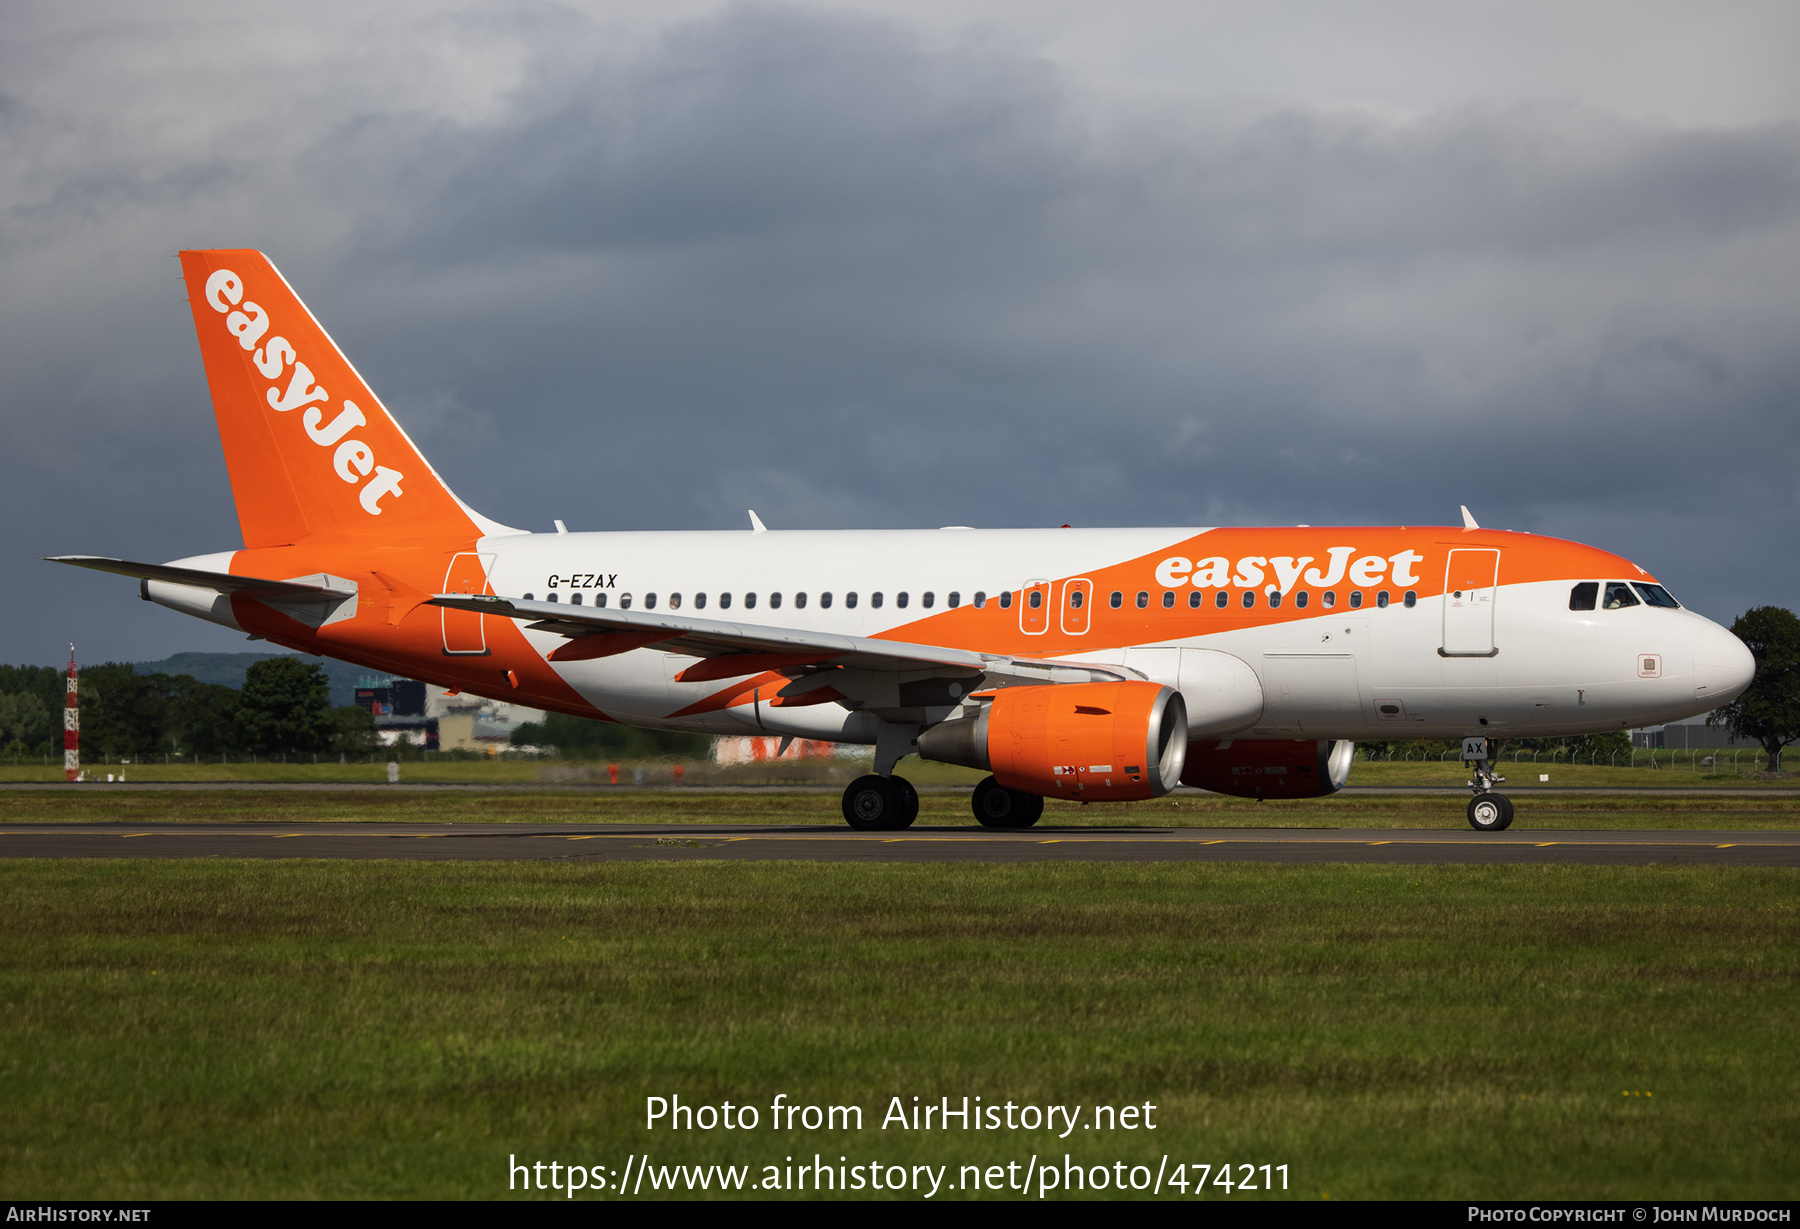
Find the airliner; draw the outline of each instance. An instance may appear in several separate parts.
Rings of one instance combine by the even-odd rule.
[[[1535,534],[1482,529],[1464,508],[1461,526],[823,531],[767,529],[753,511],[743,532],[525,532],[488,520],[450,490],[270,261],[253,249],[179,254],[241,527],[243,547],[156,564],[80,555],[53,560],[138,578],[141,598],[285,647],[476,694],[585,718],[716,735],[753,733],[872,746],[874,769],[844,790],[842,815],[857,830],[904,829],[917,817],[918,794],[894,769],[908,754],[985,771],[971,804],[980,825],[1010,829],[1035,824],[1048,797],[1094,804],[1159,798],[1180,785],[1262,799],[1326,796],[1346,784],[1356,740],[1461,739],[1471,772],[1468,820],[1478,830],[1503,831],[1514,818],[1494,754],[1507,738],[1612,732],[1706,713],[1738,696],[1753,679],[1753,657],[1732,633],[1685,608],[1643,568],[1607,551]]]

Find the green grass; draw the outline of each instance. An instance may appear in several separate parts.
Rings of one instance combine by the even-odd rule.
[[[622,1167],[626,1157],[763,1164],[793,1157],[984,1165],[1071,1152],[1083,1162],[1288,1163],[1296,1198],[1796,1198],[1799,878],[1794,871],[1704,868],[1087,865],[617,864],[7,860],[0,867],[0,1189],[5,1198],[505,1197],[507,1156]],[[1157,1132],[909,1133],[878,1128],[888,1097],[969,1096],[1027,1104],[1156,1103]],[[645,1096],[678,1094],[692,1102],[861,1104],[861,1132],[758,1131],[680,1134],[641,1128]]]
[[[132,791],[60,786],[41,790],[0,790],[0,825],[20,823],[295,822],[797,824],[842,825],[840,801],[836,792],[625,790],[411,791],[377,788],[309,791],[237,789]],[[1343,794],[1321,799],[1264,802],[1197,793],[1148,802],[1087,807],[1051,800],[1040,827],[1150,827],[1465,828],[1465,798],[1460,796]],[[1800,796],[1556,795],[1518,796],[1514,829],[1789,829],[1800,825]],[[920,825],[974,826],[967,793],[958,792],[921,793]]]
[[[1800,789],[1800,779],[1755,773],[1747,753],[1741,757],[1741,772],[1734,772],[1728,760],[1714,767],[1697,763],[1709,753],[1698,751],[1692,764],[1686,751],[1672,753],[1658,752],[1659,767],[1653,769],[1643,762],[1648,753],[1640,751],[1638,767],[1532,762],[1529,755],[1515,762],[1510,756],[1503,756],[1497,770],[1507,778],[1506,790],[1518,794],[1541,788],[1662,789],[1674,788],[1771,789]],[[1358,760],[1352,767],[1348,784],[1361,787],[1463,787],[1469,778],[1468,767],[1457,761],[1370,762]],[[1549,782],[1540,782],[1540,776],[1549,776]]]
[[[1544,787],[1539,775],[1549,775],[1549,787],[1628,789],[1702,788],[1783,790],[1800,788],[1800,778],[1768,778],[1754,774],[1748,754],[1741,756],[1741,774],[1723,762],[1717,769],[1690,762],[1688,752],[1658,752],[1660,768],[1596,766],[1504,759],[1500,766],[1510,792],[1527,793]],[[107,774],[123,774],[128,781],[148,783],[246,782],[336,784],[385,784],[386,759],[373,763],[118,763],[85,762],[88,779],[104,782]],[[490,760],[421,759],[411,750],[401,762],[401,781],[412,784],[521,785],[557,784],[600,785],[608,783],[607,762],[501,758]],[[871,770],[869,757],[836,757],[723,766],[701,761],[682,762],[687,784],[761,786],[846,784],[855,776]],[[1351,786],[1384,788],[1463,787],[1469,774],[1457,761],[1370,762],[1358,760],[1348,778]],[[898,771],[919,786],[975,785],[986,773],[907,757]],[[0,782],[63,782],[63,769],[58,763],[0,762]],[[672,763],[621,761],[620,783],[632,784],[641,768],[646,785],[661,786],[672,782]]]

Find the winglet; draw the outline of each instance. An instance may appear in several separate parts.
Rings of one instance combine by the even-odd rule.
[[[752,530],[753,534],[761,534],[767,532],[767,528],[754,510],[749,510],[748,512],[752,525]]]
[[[1460,506],[1463,523],[1464,528],[1470,530],[1479,529],[1480,527],[1466,506]]]

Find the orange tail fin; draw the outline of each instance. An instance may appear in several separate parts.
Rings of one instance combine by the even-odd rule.
[[[180,256],[246,547],[285,546],[305,539],[466,540],[506,529],[474,513],[450,491],[268,259],[254,250],[183,251]]]

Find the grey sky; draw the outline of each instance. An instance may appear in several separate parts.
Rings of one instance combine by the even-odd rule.
[[[1703,612],[1727,620],[1750,604],[1800,605],[1800,582],[1784,564],[1800,490],[1800,75],[1793,66],[1800,12],[1787,4],[1151,4],[507,5],[340,7],[10,5],[0,55],[0,407],[10,437],[0,487],[11,567],[34,596],[5,612],[4,659],[51,662],[72,637],[87,660],[242,647],[241,639],[136,601],[130,583],[32,562],[43,554],[90,552],[163,559],[236,545],[235,518],[175,261],[177,247],[257,246],[268,252],[461,495],[490,516],[527,528],[742,528],[749,505],[775,526],[1452,522],[1465,501],[1485,523],[1589,541],[1632,556]]]

